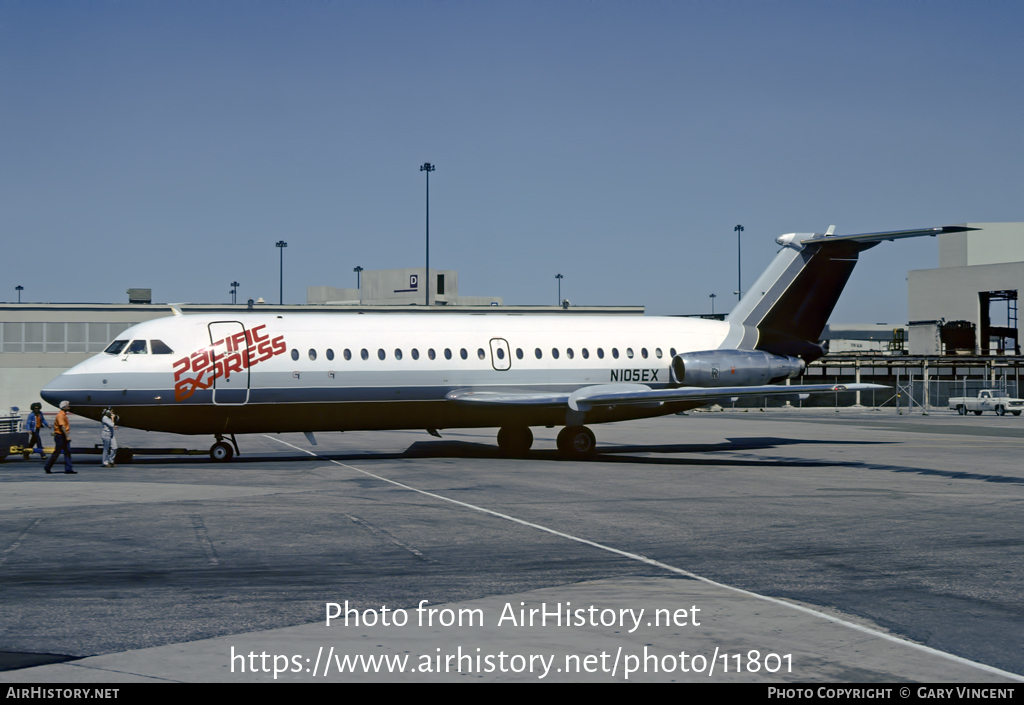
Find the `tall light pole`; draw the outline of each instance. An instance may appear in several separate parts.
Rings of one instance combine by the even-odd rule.
[[[230,284],[232,288],[231,292],[232,298],[232,303],[235,305],[237,296],[237,289],[240,283],[236,281],[234,281]]]
[[[738,300],[742,298],[741,269],[741,239],[740,241],[741,234],[744,230],[743,225],[736,225],[734,229],[737,233],[737,243],[738,247],[737,251],[738,263],[738,283],[737,292]]]
[[[282,240],[276,243],[276,247],[279,248],[280,254],[280,295],[279,304],[283,306],[283,249],[287,247],[287,243]]]
[[[714,314],[714,301],[717,295],[713,293],[708,296],[711,300],[711,306],[712,310],[711,312],[713,316]]]
[[[21,285],[17,285],[15,288],[18,293],[18,302],[20,305],[21,301],[21,293],[24,289],[25,288]]]
[[[361,290],[361,273],[364,269],[360,266],[356,266],[353,270],[357,275],[357,290]]]
[[[435,170],[435,166],[428,162],[420,166],[420,172],[426,172],[426,268],[425,272],[426,288],[426,305],[430,305],[429,295],[430,285],[429,262],[429,173]]]
[[[562,301],[561,294],[561,280],[565,277],[560,273],[555,275],[556,280],[558,280],[558,298],[557,305],[561,305]]]

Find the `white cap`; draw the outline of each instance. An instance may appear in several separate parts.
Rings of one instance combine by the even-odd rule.
[[[70,402],[68,401],[61,401],[59,407],[60,409],[64,409],[70,406]]]

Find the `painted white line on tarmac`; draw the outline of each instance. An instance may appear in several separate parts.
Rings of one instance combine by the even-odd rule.
[[[866,627],[786,601],[721,583],[647,557],[595,542],[508,515],[413,487],[375,474],[365,470],[330,459],[270,436],[265,437],[317,458],[360,473],[386,483],[427,496],[474,510],[619,555],[721,588],[792,609],[883,639],[907,646],[994,674],[1024,683],[1024,676],[973,661]]]

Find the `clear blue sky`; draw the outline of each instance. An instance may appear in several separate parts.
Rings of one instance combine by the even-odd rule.
[[[460,294],[503,296],[508,304],[555,304],[559,271],[565,297],[581,305],[641,304],[651,313],[687,313],[732,306],[736,284],[736,224],[743,224],[743,284],[749,285],[777,250],[773,238],[785,232],[863,232],[971,222],[1024,220],[1024,2],[458,2],[150,2],[0,1],[0,223],[5,250],[0,299],[15,300],[14,285],[25,285],[24,301],[126,301],[127,287],[152,287],[155,301],[229,302],[229,281],[240,281],[239,297],[278,300],[278,240],[285,239],[285,302],[304,303],[307,285],[355,286],[354,266],[370,269],[423,266],[424,161],[431,161],[431,264],[459,271]],[[905,322],[907,270],[937,266],[937,242],[927,239],[882,245],[864,254],[832,322]]]

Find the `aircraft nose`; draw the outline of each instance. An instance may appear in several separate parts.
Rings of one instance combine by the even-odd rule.
[[[69,387],[67,375],[62,373],[52,380],[40,390],[40,397],[49,404],[55,407],[59,406],[60,402],[66,400],[76,404],[77,400],[72,398],[74,394]]]

